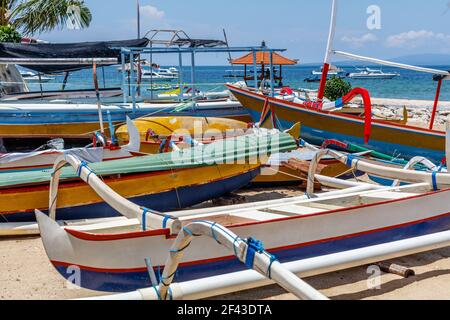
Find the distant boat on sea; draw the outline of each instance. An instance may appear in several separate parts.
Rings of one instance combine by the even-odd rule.
[[[31,83],[45,83],[53,80],[56,78],[36,73],[32,71],[19,70],[21,75],[26,82]]]
[[[334,77],[344,78],[348,75],[347,74],[344,69],[331,65],[327,75],[327,79]],[[323,71],[323,67],[319,70],[314,70],[311,72],[312,76],[303,80],[306,82],[320,82]]]
[[[329,77],[338,76],[346,76],[346,73],[344,69],[331,65],[329,71],[328,70],[328,75]],[[312,75],[321,76],[323,71],[323,67],[320,68],[322,69],[312,71]]]
[[[355,69],[360,72],[350,73],[348,76],[349,78],[354,79],[392,79],[400,76],[400,74],[398,73],[386,73],[384,72],[380,69],[361,68],[357,68]]]

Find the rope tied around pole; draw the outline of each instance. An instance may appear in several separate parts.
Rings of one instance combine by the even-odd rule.
[[[439,190],[437,182],[437,175],[438,171],[433,171],[432,174],[432,183],[433,191],[437,191]]]
[[[262,242],[251,237],[244,240],[240,238],[230,230],[222,226],[216,222],[206,221],[193,221],[187,226],[183,227],[172,245],[167,258],[162,276],[160,277],[159,294],[156,298],[164,300],[170,298],[170,287],[185,253],[186,249],[191,243],[195,237],[206,236],[220,243],[229,250],[233,250],[237,258],[248,267],[272,279],[288,291],[294,293],[298,298],[315,299],[327,299],[321,294],[296,276],[283,268],[276,258],[270,254],[265,250]],[[180,292],[176,292],[175,297],[180,297]]]
[[[141,218],[142,222],[142,230],[145,231],[147,230],[147,223],[146,218],[147,220],[147,213],[150,211],[146,208],[143,208],[142,219]]]
[[[90,172],[88,174],[87,177],[88,180],[89,175],[93,173],[94,171],[90,168],[86,162],[82,160],[80,163],[80,164],[77,171],[77,176],[81,178],[81,174],[83,169],[84,168]]]
[[[253,268],[254,260],[256,252],[257,253],[261,253],[265,252],[265,250],[262,242],[258,240],[251,237],[250,237],[244,242],[246,242],[248,246],[245,261],[245,265],[249,268]]]

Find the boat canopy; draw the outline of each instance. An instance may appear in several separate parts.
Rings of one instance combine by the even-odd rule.
[[[172,44],[178,46],[187,46],[193,48],[198,48],[202,47],[209,48],[215,47],[226,46],[226,42],[219,40],[199,39],[184,38],[180,38],[178,39],[173,41]]]
[[[120,47],[146,47],[150,41],[146,38],[141,39],[118,41],[87,42],[77,43],[44,43],[30,44],[8,43],[0,43],[0,58],[9,58],[34,59],[39,58],[43,59],[60,58],[117,58],[120,62],[121,54]],[[43,64],[31,65],[27,64],[26,68],[39,72],[44,73],[65,72],[74,71],[91,68],[91,65],[59,65]]]
[[[292,60],[285,57],[279,54],[274,52],[273,55],[273,65],[296,65],[298,62],[298,60]],[[231,65],[254,65],[254,60],[253,53],[249,53],[239,58],[231,60]],[[256,64],[261,65],[270,65],[270,52],[256,52]]]

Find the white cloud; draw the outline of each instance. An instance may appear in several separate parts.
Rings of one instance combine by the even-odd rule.
[[[375,35],[371,33],[367,33],[359,37],[353,37],[345,36],[341,38],[341,41],[348,43],[353,46],[359,48],[364,46],[365,44],[373,42],[376,42],[378,39]]]
[[[165,17],[165,12],[153,6],[149,5],[145,5],[140,7],[141,16],[142,18],[155,19],[161,20],[162,19]]]
[[[416,48],[423,46],[429,46],[435,43],[439,43],[442,45],[450,45],[450,35],[442,33],[436,33],[432,31],[422,30],[418,31],[410,30],[412,31],[405,32],[387,37],[387,46],[397,48],[407,48],[411,49]]]

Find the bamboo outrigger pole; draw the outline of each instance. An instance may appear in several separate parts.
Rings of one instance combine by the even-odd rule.
[[[100,95],[98,82],[97,71],[97,65],[95,61],[93,64],[93,77],[95,90],[97,103],[98,109],[99,120],[100,128],[101,133],[104,134],[104,128],[103,119],[102,108],[100,99]]]
[[[436,94],[435,98],[432,112],[430,121],[429,128],[431,130],[433,130],[434,124],[435,119],[439,102],[441,89],[442,85],[443,78],[441,75],[438,80],[437,88],[436,90]]]
[[[158,290],[158,297],[162,300],[168,300],[171,295],[169,289],[172,284],[175,274],[187,248],[188,248],[194,237],[207,236],[213,239],[219,244],[225,247],[230,251],[234,253],[237,258],[249,268],[258,272],[262,275],[274,281],[289,292],[304,300],[328,300],[328,298],[288,270],[273,256],[267,253],[260,242],[252,238],[245,240],[240,238],[229,230],[219,224],[207,221],[194,221],[181,230],[174,242],[167,258],[159,287],[154,289]]]
[[[330,26],[328,39],[324,62],[320,84],[318,94],[318,101],[320,102],[323,100],[325,88],[327,80],[328,73],[330,65],[330,59],[333,53],[333,45],[335,34],[336,21],[337,5],[337,0],[332,0],[332,6]]]

